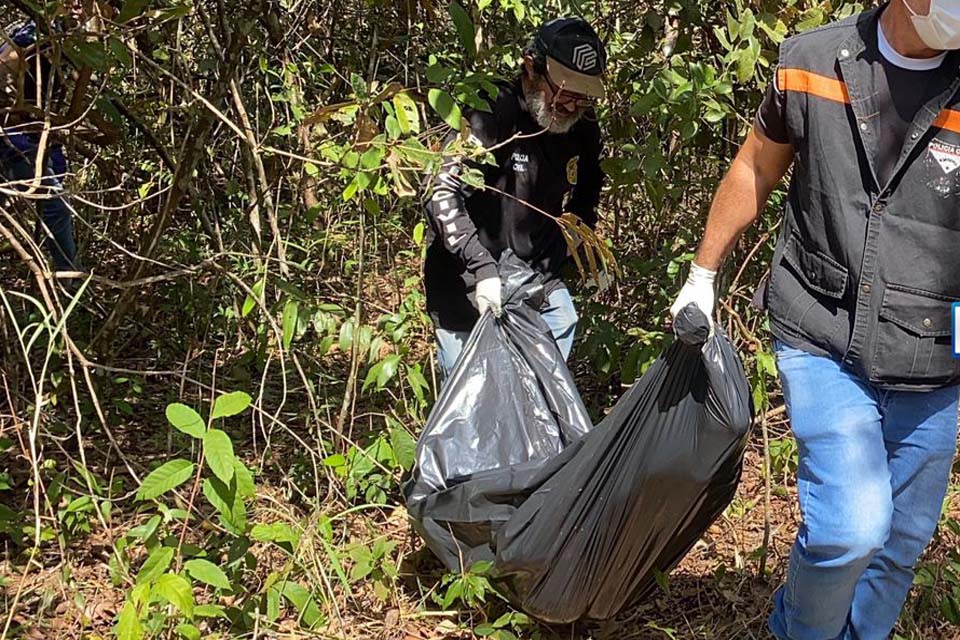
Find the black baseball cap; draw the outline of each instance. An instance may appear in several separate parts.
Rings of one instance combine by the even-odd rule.
[[[606,65],[606,52],[603,44],[592,27],[580,17],[562,17],[553,19],[541,25],[534,40],[534,47],[545,55],[548,73],[554,82],[569,91],[599,98],[604,97],[604,90],[601,78]]]

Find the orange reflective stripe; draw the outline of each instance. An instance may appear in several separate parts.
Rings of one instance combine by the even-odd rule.
[[[933,126],[955,132],[960,134],[960,111],[945,109],[940,114],[933,124]]]
[[[844,82],[837,79],[798,69],[780,68],[777,73],[778,88],[781,92],[790,91],[812,95],[829,100],[846,104],[851,102]]]

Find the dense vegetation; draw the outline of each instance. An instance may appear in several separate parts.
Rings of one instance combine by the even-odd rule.
[[[398,489],[438,385],[419,275],[424,235],[419,186],[465,107],[485,109],[496,78],[515,75],[521,46],[544,17],[576,13],[590,18],[609,47],[611,67],[599,116],[607,144],[600,233],[622,272],[614,287],[598,295],[573,268],[570,277],[582,318],[572,365],[591,410],[599,417],[672,339],[664,321],[700,233],[712,191],[750,124],[782,37],[858,10],[855,3],[803,0],[686,0],[643,2],[555,0],[459,0],[101,0],[86,7],[90,23],[40,31],[64,77],[64,96],[44,114],[3,102],[3,118],[45,122],[72,161],[67,187],[75,207],[82,262],[92,273],[73,300],[54,285],[33,235],[33,198],[5,189],[0,209],[0,533],[0,625],[4,637],[166,638],[299,636],[408,638],[491,637],[743,638],[760,636],[769,597],[782,573],[796,521],[793,485],[796,450],[783,422],[764,319],[748,303],[772,253],[782,193],[773,198],[763,224],[748,233],[725,268],[721,317],[746,361],[760,417],[741,495],[656,600],[613,625],[556,630],[538,626],[497,599],[481,567],[466,575],[445,575],[408,528]],[[960,557],[952,549],[960,528],[952,503],[954,484],[939,534],[900,626],[904,638],[955,638],[960,618]],[[30,17],[47,26],[63,0],[0,0],[4,28]]]

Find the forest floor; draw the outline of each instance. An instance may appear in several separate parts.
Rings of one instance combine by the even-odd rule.
[[[765,626],[773,592],[781,581],[799,518],[794,486],[775,483],[769,506],[769,550],[764,574],[760,572],[765,526],[765,494],[762,470],[762,441],[758,430],[746,455],[743,478],[734,502],[670,575],[666,587],[643,604],[607,622],[550,627],[533,625],[517,632],[518,637],[613,640],[698,639],[727,640],[770,638]],[[395,541],[399,574],[389,593],[377,595],[367,584],[357,583],[349,594],[340,589],[338,602],[328,603],[336,612],[327,628],[309,633],[299,629],[294,619],[282,619],[275,631],[235,635],[220,625],[221,637],[356,638],[390,640],[429,640],[477,638],[471,629],[508,611],[507,606],[488,595],[488,605],[474,611],[440,609],[429,597],[443,575],[440,567],[408,525],[405,511],[400,507],[361,512],[346,525],[351,541],[373,535]],[[116,614],[123,605],[124,591],[111,584],[108,562],[114,532],[95,531],[81,540],[73,540],[66,562],[51,548],[39,558],[24,581],[22,563],[13,564],[8,554],[0,566],[3,601],[9,603],[19,590],[19,604],[9,636],[29,639],[72,638],[91,640],[110,637]],[[906,605],[898,631],[901,637],[911,640],[952,640],[960,637],[960,631],[946,624],[918,588]],[[957,544],[957,539],[942,529],[922,561],[935,568]],[[284,488],[264,482],[258,492],[258,509],[264,513],[284,498]],[[960,480],[955,474],[947,513],[960,517],[957,484]],[[284,558],[271,558],[269,548],[254,547],[263,567],[282,563]]]
[[[348,572],[351,547],[385,541],[392,545],[389,560],[397,569],[394,579],[352,581],[348,590],[331,578],[323,591],[326,625],[306,632],[288,607],[273,628],[240,629],[220,620],[203,622],[206,638],[335,638],[390,640],[473,639],[476,626],[495,620],[510,609],[492,593],[484,606],[473,609],[438,606],[436,595],[442,588],[443,570],[408,524],[394,477],[385,504],[360,507],[346,500],[309,501],[293,485],[304,480],[290,472],[293,459],[304,454],[298,440],[276,433],[268,455],[249,429],[232,430],[235,450],[257,474],[257,497],[249,509],[250,522],[290,522],[306,532],[295,559],[302,579],[328,580],[330,571],[311,572],[309,567],[321,565],[331,551],[315,534],[318,520],[326,515],[336,520],[335,539]],[[769,427],[773,469],[768,505],[763,472],[764,444],[761,429],[755,427],[746,453],[743,476],[734,501],[670,575],[663,588],[645,602],[610,621],[562,626],[526,625],[514,631],[518,638],[586,640],[749,640],[771,637],[765,629],[772,596],[782,579],[799,518],[794,481],[795,451],[782,412],[773,411]],[[100,640],[110,637],[131,585],[112,574],[109,563],[115,542],[130,529],[147,521],[151,514],[132,502],[129,493],[117,498],[107,531],[92,519],[88,530],[73,534],[66,542],[54,535],[45,540],[35,558],[0,531],[0,623],[9,625],[0,638]],[[944,589],[956,589],[958,527],[943,526],[923,558],[919,569],[931,580],[917,582],[898,625],[898,638],[909,640],[957,640],[960,630],[941,615]],[[117,419],[112,433],[127,456],[148,465],[178,453],[170,450],[169,427],[162,423],[163,398],[170,396],[171,380],[147,379],[128,419]],[[255,543],[248,549],[258,563],[243,576],[247,591],[220,597],[226,607],[256,597],[269,572],[291,567],[291,559],[269,544]],[[88,463],[104,477],[124,473],[103,434],[84,436]],[[77,452],[69,432],[46,442],[43,457],[55,467],[70,469],[69,457]],[[6,453],[13,486],[29,487],[32,470],[22,455]],[[25,424],[0,413],[0,438],[12,440],[24,451]],[[960,520],[960,475],[954,472],[943,521]],[[205,519],[187,538],[208,536],[216,527]],[[5,494],[2,501],[29,507],[31,497]],[[152,363],[130,359],[125,366],[149,368]],[[49,509],[40,518],[47,526],[56,518]],[[295,425],[296,408],[282,418]],[[145,553],[132,557],[133,567],[142,563]],[[163,632],[157,637],[176,638],[175,633]],[[377,410],[361,407],[356,416]],[[198,589],[197,602],[207,597]]]

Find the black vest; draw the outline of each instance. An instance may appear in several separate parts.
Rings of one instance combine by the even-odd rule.
[[[909,133],[890,183],[879,185],[873,161],[878,143],[866,122],[877,112],[868,82],[869,69],[861,54],[876,47],[878,8],[788,39],[781,46],[777,80],[780,91],[785,92],[786,122],[795,157],[784,223],[774,256],[766,300],[774,335],[791,345],[835,359],[859,377],[886,389],[925,390],[960,383],[960,361],[951,356],[951,302],[960,301],[960,102],[960,54],[952,52],[944,62],[930,101],[920,110]]]

